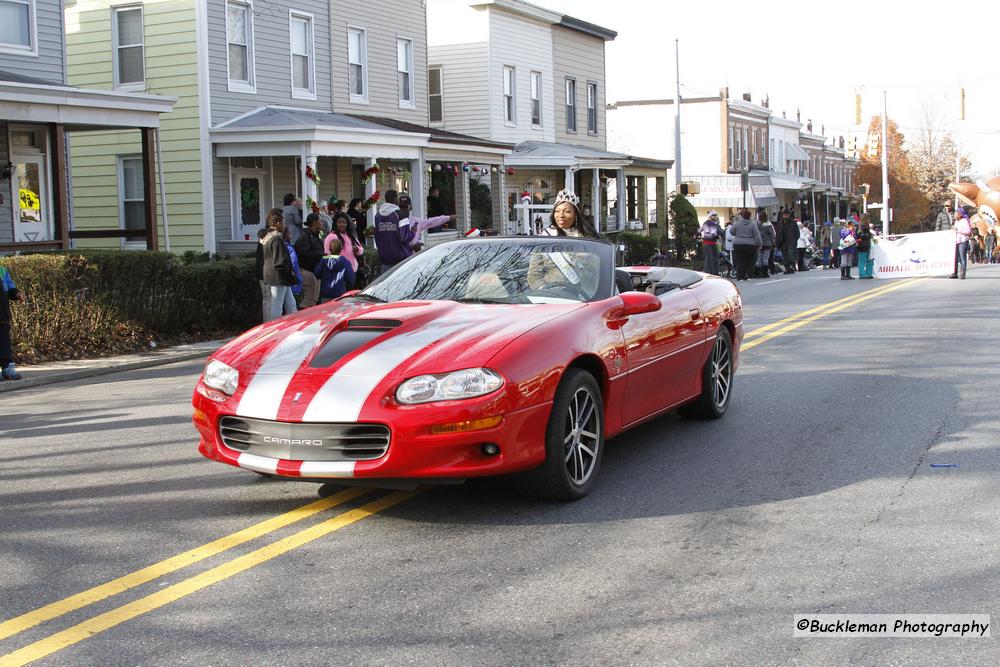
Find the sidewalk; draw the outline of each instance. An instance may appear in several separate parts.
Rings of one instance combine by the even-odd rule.
[[[217,340],[192,344],[175,346],[159,350],[94,359],[74,360],[29,366],[18,365],[17,369],[23,379],[14,381],[0,381],[0,393],[60,382],[131,370],[146,368],[182,361],[206,358],[228,340]]]

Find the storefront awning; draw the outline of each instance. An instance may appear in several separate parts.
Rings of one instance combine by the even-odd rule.
[[[785,159],[790,160],[807,161],[811,159],[809,155],[799,144],[785,143]]]
[[[741,178],[739,174],[723,174],[704,176],[686,176],[684,180],[697,181],[700,186],[700,194],[688,197],[691,204],[698,208],[741,208],[744,204],[744,194],[741,187]],[[765,174],[751,174],[749,178],[750,187],[746,194],[745,203],[747,207],[763,207],[777,205],[778,200],[769,176]]]

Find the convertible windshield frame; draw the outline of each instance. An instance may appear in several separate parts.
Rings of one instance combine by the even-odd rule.
[[[581,304],[604,300],[614,295],[615,245],[602,240],[567,237],[518,237],[464,239],[443,243],[416,254],[385,272],[357,295],[363,298],[377,298],[389,302],[419,300],[449,300],[466,303],[508,303],[512,304],[557,303]],[[476,274],[485,279],[481,285],[473,285]],[[567,276],[565,281],[551,281],[553,277]],[[453,283],[439,276],[454,275]],[[533,275],[540,284],[531,284]]]

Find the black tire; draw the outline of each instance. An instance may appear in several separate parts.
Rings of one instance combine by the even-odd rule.
[[[678,413],[685,417],[703,419],[719,419],[726,413],[731,399],[733,380],[733,348],[730,333],[724,325],[719,330],[711,351],[702,372],[702,391],[697,400],[678,409]]]
[[[546,431],[546,458],[542,466],[514,475],[514,482],[519,492],[525,495],[548,500],[569,501],[581,499],[592,489],[602,461],[604,449],[604,421],[603,404],[599,385],[592,375],[580,369],[568,368],[557,389]]]

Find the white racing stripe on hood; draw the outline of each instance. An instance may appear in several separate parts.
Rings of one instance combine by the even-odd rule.
[[[468,321],[441,326],[430,325],[415,331],[391,337],[357,356],[332,375],[316,394],[305,411],[302,421],[329,422],[356,422],[362,407],[373,389],[386,375],[412,356],[429,345],[468,326]]]
[[[322,325],[318,322],[313,322],[306,327],[291,334],[283,340],[270,352],[254,375],[243,394],[236,411],[238,416],[275,420],[283,396],[295,373],[305,358],[314,349],[322,332]]]

